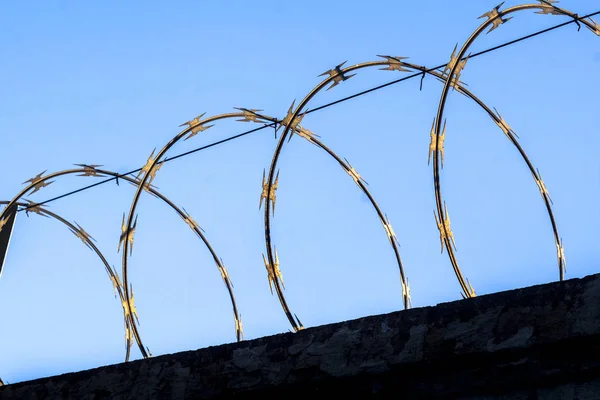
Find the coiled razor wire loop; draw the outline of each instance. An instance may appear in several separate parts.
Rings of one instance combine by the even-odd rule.
[[[28,181],[29,185],[22,190],[12,201],[6,202],[7,206],[0,215],[0,221],[4,218],[7,210],[14,204],[27,208],[27,212],[33,212],[41,215],[46,214],[50,215],[49,211],[39,206],[31,207],[34,202],[22,203],[17,202],[30,191],[34,193],[53,182],[48,180],[59,177],[76,174],[80,176],[98,177],[107,176],[119,176],[116,172],[98,168],[98,165],[90,165],[80,164],[81,168],[72,169],[60,171],[44,176],[45,171]],[[146,184],[145,190],[169,205],[196,234],[204,243],[210,252],[220,272],[229,294],[235,319],[239,318],[239,314],[233,291],[233,287],[227,271],[221,259],[219,258],[200,227],[190,215],[150,185]],[[137,312],[132,300],[128,302],[124,295],[123,286],[117,273],[109,265],[105,263],[116,291],[118,289],[122,302],[127,323],[126,328],[126,336],[127,348],[125,361],[129,360],[130,355],[131,339],[135,339],[143,356],[148,357],[151,353],[143,344],[140,338],[136,321],[133,317],[137,318]],[[92,241],[91,236],[80,227],[70,226],[74,233],[92,247],[93,250],[97,249]],[[137,187],[139,180],[128,176],[119,177]],[[243,337],[240,331],[236,329],[236,337],[239,342]],[[104,257],[98,254],[104,261]],[[131,304],[129,309],[127,303]]]
[[[30,183],[16,195],[12,200],[8,202],[6,207],[0,214],[0,222],[5,220],[7,211],[29,192],[31,191],[30,195],[35,193],[44,187],[48,186],[53,183],[50,179],[72,174],[81,173],[85,175],[87,171],[85,168],[80,168],[76,169],[70,169],[56,172],[43,176],[46,170],[23,183]],[[124,308],[125,318],[129,321],[128,326],[131,330],[141,352],[146,356],[148,354],[144,348],[140,337],[138,328],[133,316],[138,314],[131,313],[131,308],[125,307],[128,303],[126,300],[123,304]],[[132,336],[126,331],[127,350],[126,351],[126,361],[129,359]],[[41,206],[32,207],[33,204],[29,204],[27,208],[28,212],[34,212],[38,213],[42,210]],[[77,231],[82,235],[84,233]]]
[[[329,75],[318,85],[294,108],[295,101],[291,106],[287,115],[282,123],[285,127],[278,141],[269,169],[266,182],[266,193],[271,194],[276,189],[275,182],[275,176],[278,160],[286,138],[299,131],[298,126],[304,116],[301,112],[312,98],[324,88],[331,83],[330,89],[355,75],[346,75],[350,72],[364,68],[376,66],[389,65],[389,62],[378,61],[359,64],[342,69],[343,63],[338,65],[333,69],[320,75]],[[265,202],[264,220],[266,251],[267,257],[265,262],[273,275],[277,274],[274,266],[277,262],[271,237],[271,218],[273,211],[273,197],[268,195]],[[303,326],[298,317],[292,313],[285,299],[279,280],[275,278],[274,285],[283,309],[294,331],[302,330]],[[404,304],[407,309],[410,301],[406,279],[401,261],[399,266],[403,287],[407,288],[403,292]],[[365,182],[351,166],[347,171],[359,187],[364,190]],[[391,226],[386,219],[382,219],[383,226]],[[389,241],[396,242],[395,235],[391,233]]]
[[[131,296],[127,286],[129,281],[128,270],[128,258],[131,253],[131,247],[133,243],[135,230],[137,222],[137,217],[133,218],[142,192],[146,186],[151,184],[162,164],[161,160],[168,151],[173,146],[187,135],[188,139],[209,128],[213,125],[206,126],[206,124],[220,119],[234,117],[239,117],[241,113],[230,113],[209,118],[201,121],[203,114],[181,125],[182,126],[189,125],[167,143],[155,156],[153,151],[147,161],[147,162],[140,172],[138,185],[126,219],[124,216],[122,228],[121,241],[123,245],[122,262],[122,276],[124,285],[126,301],[126,306],[131,308]],[[237,336],[241,339],[243,333],[242,322],[240,316],[236,314],[234,320]]]
[[[213,126],[216,121],[234,118],[241,122],[249,122],[281,125],[286,123],[285,119],[281,121],[275,118],[259,114],[263,110],[239,108],[239,112],[222,114],[202,119],[203,114],[182,125],[188,125],[187,129],[181,132],[159,151],[155,157],[153,151],[141,173],[148,177],[147,183],[143,183],[143,177],[138,183],[138,190],[130,211],[130,221],[135,221],[128,227],[124,225],[123,235],[135,229],[136,220],[131,217],[135,212],[141,192],[140,187],[146,185],[154,179],[160,167],[160,158],[178,141],[182,139],[186,140]],[[377,203],[362,181],[359,185],[382,220],[400,268],[401,262],[398,245],[390,225]],[[304,128],[298,126],[298,134],[305,137],[310,141],[330,154],[347,172],[354,171],[352,167],[316,138],[315,134]],[[272,265],[265,260],[265,266],[268,272],[269,285],[272,291],[274,285],[277,291],[277,285],[283,283],[277,256],[275,261]],[[273,193],[265,192],[266,187],[263,176],[263,191],[261,195],[260,204],[268,198],[274,200],[275,190]],[[123,260],[123,278],[124,282],[128,282],[127,262]],[[235,319],[236,329],[242,330],[239,317]],[[282,305],[285,311],[286,304],[285,299],[281,292]],[[127,255],[124,250],[123,259],[127,260]],[[124,249],[126,250],[128,240],[125,240]]]
[[[433,157],[433,166],[434,188],[437,213],[435,217],[443,247],[447,250],[450,261],[463,291],[463,297],[474,297],[476,293],[470,283],[464,278],[456,258],[454,237],[450,227],[447,208],[442,196],[441,187],[440,171],[442,166],[443,144],[446,132],[442,128],[442,122],[444,115],[444,110],[450,88],[456,86],[469,57],[465,57],[467,51],[481,33],[490,26],[488,33],[510,20],[506,15],[527,10],[536,9],[542,14],[564,15],[576,19],[580,19],[577,15],[569,11],[564,10],[546,2],[539,4],[528,4],[516,6],[500,11],[501,4],[479,18],[487,17],[486,21],[480,25],[456,53],[456,46],[450,61],[444,70],[446,77],[432,131]],[[560,280],[564,280],[565,260],[562,244],[551,208],[551,199],[539,172],[528,162],[528,166],[539,189],[551,219],[557,253]],[[522,149],[517,145],[514,132],[503,121],[499,115],[494,120],[505,132],[508,137],[523,155]],[[600,26],[591,19],[583,19],[579,21],[593,32],[600,36]]]
[[[275,175],[276,166],[284,144],[286,135],[292,130],[291,136],[295,133],[310,140],[301,128],[293,129],[294,125],[301,120],[309,111],[302,113],[302,111],[316,94],[331,83],[327,90],[355,75],[348,75],[348,73],[359,69],[380,66],[387,66],[384,70],[407,72],[414,70],[432,75],[442,82],[446,82],[446,78],[443,72],[425,68],[426,67],[403,61],[407,57],[380,56],[388,61],[378,61],[363,63],[343,68],[343,63],[324,73],[330,75],[316,86],[303,100],[295,110],[291,106],[285,119],[288,123],[278,143],[272,159],[266,186],[264,192],[273,193],[277,186],[277,179]],[[459,82],[455,85],[458,91],[474,101],[483,108],[502,130],[516,147],[529,168],[534,171],[534,167],[523,149],[519,144],[516,135],[506,132],[508,126],[504,120]],[[265,237],[267,257],[266,264],[270,266],[279,264],[277,253],[273,257],[274,251],[271,236],[271,215],[268,211],[272,200],[269,195],[266,199],[267,204],[264,214]],[[411,303],[410,287],[398,252],[397,256],[401,279],[404,307],[408,308]],[[298,319],[288,307],[282,292],[276,285],[277,292],[287,317],[295,331],[302,329],[302,325]],[[391,242],[398,242],[387,218],[378,209],[377,211],[382,223],[386,229]],[[353,168],[347,164],[345,168],[359,186],[364,190],[365,182]],[[558,231],[551,206],[546,208],[554,231]],[[443,147],[434,153],[443,153]],[[430,145],[430,157],[434,146]],[[273,270],[275,275],[278,271]]]
[[[49,217],[62,223],[84,243],[89,248],[94,251],[103,264],[108,275],[115,292],[115,296],[118,295],[122,305],[125,299],[118,274],[111,266],[103,254],[95,244],[92,236],[76,223],[72,223],[55,213],[41,207],[31,208],[29,212],[31,212],[45,217]],[[132,318],[124,313],[124,318],[126,342],[126,354],[125,361],[129,360],[132,337],[132,325],[137,323]],[[30,201],[26,202],[13,201],[12,203],[20,207],[26,207],[32,204]],[[135,338],[139,346],[144,346],[138,334]],[[0,201],[0,205],[7,205],[11,203],[10,201]]]

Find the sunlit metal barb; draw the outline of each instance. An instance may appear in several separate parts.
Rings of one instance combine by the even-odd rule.
[[[203,233],[204,231],[198,224],[185,209],[186,208],[183,208],[184,214],[183,220],[187,223],[190,228],[195,231],[197,229],[201,230]]]
[[[467,283],[469,287],[469,293],[470,297],[476,297],[476,292],[469,280],[470,279],[467,279]]]
[[[25,184],[29,183],[33,185],[35,185],[35,184],[43,179],[43,174],[48,170],[44,170],[44,171],[25,181],[21,184]]]
[[[259,209],[263,208],[262,207],[263,201],[267,199],[267,195],[272,205],[272,213],[274,214],[275,210],[276,198],[276,193],[278,186],[279,172],[277,172],[276,178],[269,192],[268,183],[266,177],[266,172],[267,171],[263,170],[262,186],[261,199],[260,197]]]
[[[276,131],[282,126],[289,126],[291,131],[293,132],[297,130],[299,125],[304,117],[305,113],[299,115],[294,118],[293,119],[294,111],[295,99],[290,106],[287,113],[286,117],[280,121],[280,124],[276,127]]]
[[[412,307],[412,302],[410,285],[407,279],[405,281],[401,280],[402,290],[402,296],[407,299],[408,307]]]
[[[298,331],[304,330],[305,328],[304,326],[296,314],[294,314],[294,317],[297,324],[298,325],[297,330]]]
[[[297,129],[293,131],[290,132],[293,132],[291,133],[288,139],[288,143],[294,135],[295,134],[305,139],[314,144],[316,144],[314,139],[320,137],[320,136],[307,129],[297,125]]]
[[[456,246],[453,233],[450,227],[450,220],[446,204],[444,202],[444,216],[440,215],[439,218],[437,214],[434,210],[434,215],[438,229],[440,233],[441,251],[443,254],[444,245],[444,241],[449,241],[456,251]]]
[[[131,329],[126,325],[125,328],[125,338],[127,348],[132,346],[133,334]]]
[[[547,197],[551,204],[553,204],[553,202],[547,189],[539,171],[538,169],[534,175],[534,177],[535,181],[538,186],[540,192],[542,196]]]
[[[241,319],[241,315],[239,316],[234,316],[235,328],[237,334],[241,341],[242,339],[243,341],[243,325]]]
[[[133,316],[139,324],[139,322],[138,315],[136,306],[135,305],[134,294],[132,288],[130,284],[130,290],[129,290],[131,294],[128,302],[127,299],[122,300],[122,306],[124,310],[125,314],[125,317]]]
[[[233,288],[233,284],[231,281],[230,277],[226,268],[222,260],[221,259],[221,263],[218,266],[219,271],[223,280],[226,285],[230,284]]]
[[[552,0],[542,1],[544,0],[538,0],[542,5],[543,6],[540,10],[536,12],[536,14],[555,15],[560,15],[561,13],[556,7],[552,6],[553,5],[551,4],[558,3],[558,1]]]
[[[146,181],[143,185],[143,189],[148,193],[153,196],[158,198],[162,198],[157,194],[157,191],[158,187],[154,185],[149,183],[149,181]],[[124,179],[133,186],[138,187],[142,181],[137,178],[126,179],[128,178],[129,177],[125,177],[121,176],[121,179]],[[153,171],[153,175],[152,180],[154,179],[158,170],[162,164],[157,164]]]
[[[214,125],[204,126],[205,122],[202,122],[201,119],[205,114],[206,113],[203,113],[198,116],[178,126],[182,127],[187,125],[191,130],[187,137],[183,140],[187,140],[194,136],[200,132],[204,131],[212,127]]]
[[[457,48],[456,44],[451,55],[451,59],[448,63],[444,69],[442,73],[445,78],[449,79],[450,83],[450,86],[456,89],[460,84],[460,76],[467,62],[469,57],[467,57],[463,60],[460,60],[456,53]],[[452,76],[450,77],[450,73]]]
[[[501,13],[499,9],[504,3],[504,1],[490,11],[485,13],[479,17],[479,19],[485,17],[492,22],[492,27],[488,30],[488,34],[495,29],[501,25],[509,21],[513,17],[505,18],[507,19],[502,18]]]
[[[444,120],[444,123],[442,131],[440,135],[439,134],[438,146],[438,150],[440,155],[442,168],[443,168],[444,164],[445,150],[444,144],[445,146],[446,126],[446,120]]]
[[[272,295],[273,293],[273,286],[276,278],[282,285],[285,289],[285,286],[280,268],[279,258],[276,249],[275,252],[275,260],[272,267],[263,253],[263,260],[268,273],[268,277],[269,285]]]
[[[467,283],[468,294],[466,297],[464,293],[461,293],[461,295],[463,299],[476,297],[476,293],[475,290],[468,279],[467,280],[466,279]]]
[[[122,225],[122,231],[117,252],[119,252],[122,244],[127,241],[129,246],[130,256],[132,253],[134,241],[134,236],[137,223],[137,217],[136,215],[135,220],[130,230],[125,221],[125,214],[123,214]]]
[[[326,89],[329,90],[336,86],[343,81],[347,80],[356,75],[354,74],[346,75],[344,71],[343,72],[341,67],[348,61],[344,61],[344,62],[325,72],[317,76],[324,76],[329,75],[330,78],[333,78],[333,83]]]
[[[571,17],[577,26],[577,31],[580,31],[581,27],[581,22],[579,15],[575,13],[573,13],[565,9],[559,7],[553,4],[553,3],[557,3],[557,1],[552,1],[540,0],[541,3],[547,5],[552,8],[556,11],[555,15],[563,15]],[[589,29],[589,25],[585,24],[587,25]]]
[[[355,169],[349,162],[347,159],[344,159],[347,165],[345,167],[347,168],[345,168],[347,172],[358,186],[361,187],[361,183],[368,185],[368,184]]]
[[[31,188],[33,189],[30,194],[31,195],[35,193],[44,187],[48,186],[54,182],[55,181],[44,181],[43,174],[47,171],[45,170],[32,178],[22,183],[25,184],[29,183],[34,186]]]
[[[236,119],[236,121],[241,122],[255,122],[253,123],[263,122],[264,120],[261,115],[257,114],[259,112],[264,111],[261,109],[253,109],[239,108],[235,107],[233,108],[243,112],[243,118],[240,119]]]
[[[430,164],[431,158],[437,146],[438,150],[438,154],[440,155],[442,167],[443,167],[444,161],[445,148],[444,146],[445,142],[446,128],[446,120],[444,123],[442,131],[439,137],[439,141],[435,129],[435,120],[434,120],[430,134],[430,140],[428,160],[428,165]],[[436,146],[436,142],[439,144]]]
[[[94,250],[93,249],[90,244],[91,241],[97,241],[88,233],[76,222],[73,223],[75,224],[77,229],[76,229],[69,227],[69,230],[82,241],[86,246],[92,250]]]
[[[75,164],[73,165],[78,166],[84,168],[84,172],[76,176],[85,176],[100,177],[105,176],[105,175],[99,172],[96,168],[104,166],[102,165],[95,165],[79,164]]]
[[[155,178],[158,171],[161,167],[163,163],[157,163],[157,159],[154,156],[156,149],[153,149],[152,153],[148,158],[147,162],[138,173],[137,178],[138,180],[146,174],[148,175],[148,179],[146,181],[145,185],[148,185],[148,188],[145,187],[146,191],[152,184],[152,182]]]
[[[508,138],[512,140],[511,134],[518,138],[519,137],[503,118],[495,107],[494,106],[494,110],[496,114],[497,119],[492,118],[494,121],[498,126],[505,134]]]
[[[34,213],[41,216],[47,217],[46,213],[45,215],[46,210],[40,205],[30,200],[27,199],[25,200],[28,204],[26,210],[26,214],[33,213]]]
[[[114,295],[116,299],[117,293],[117,289],[122,287],[122,284],[120,279],[116,272],[117,271],[113,271],[113,274],[110,278],[113,285]]]
[[[557,15],[562,15],[569,16],[573,18],[578,28],[578,32],[580,30],[581,26],[578,15],[570,12],[555,5],[559,1],[551,0],[537,0],[543,5],[541,6],[547,6],[536,13],[538,14]]]
[[[593,26],[590,26],[586,25],[587,28],[594,33],[599,36],[600,36],[600,23],[599,23],[595,21],[591,18],[589,18],[590,21]]]
[[[560,241],[556,242],[557,254],[561,267],[562,265],[563,273],[566,273],[566,262],[562,240],[562,238],[561,237]]]
[[[459,93],[466,96],[463,89],[467,89],[465,88],[470,85],[461,80],[452,79],[451,83],[451,87],[458,90]],[[435,76],[435,79],[443,83],[445,83],[447,78],[445,75],[441,75],[443,76]]]
[[[379,57],[387,59],[388,63],[387,67],[381,68],[379,69],[381,70],[398,71],[405,72],[409,72],[412,70],[405,68],[405,64],[400,60],[406,59],[409,57],[400,57],[384,55],[377,55],[377,57]]]
[[[387,216],[388,215],[385,215],[385,219],[381,221],[390,242],[397,242],[398,240],[390,222]]]
[[[430,133],[430,141],[428,155],[428,165],[430,164],[432,155],[435,151],[436,145],[436,141],[437,135],[435,131],[435,123],[436,123],[435,119],[434,119]]]

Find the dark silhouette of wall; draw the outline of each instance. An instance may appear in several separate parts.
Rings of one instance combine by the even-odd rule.
[[[295,334],[291,333],[163,356],[0,387],[0,399],[98,399],[267,398],[311,396],[342,398],[387,398],[544,399],[600,399],[600,274],[588,277],[481,296],[476,298],[370,317],[307,329]]]

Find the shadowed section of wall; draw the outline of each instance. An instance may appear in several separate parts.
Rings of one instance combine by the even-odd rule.
[[[421,397],[484,399],[587,399],[598,398],[600,391],[600,274],[588,277],[504,292],[428,307],[363,318],[254,340],[168,355],[0,387],[0,399],[74,398],[78,399],[213,398],[279,398],[283,396],[330,395],[349,398],[380,397],[414,398]]]

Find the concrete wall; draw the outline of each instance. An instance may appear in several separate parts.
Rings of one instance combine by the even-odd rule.
[[[215,398],[279,398],[292,395],[325,397],[333,389],[335,398],[395,397],[399,398],[532,399],[600,399],[600,274],[589,277],[482,296],[476,298],[312,328],[293,334],[282,334],[248,341],[158,357],[0,387],[0,399],[38,399]]]

